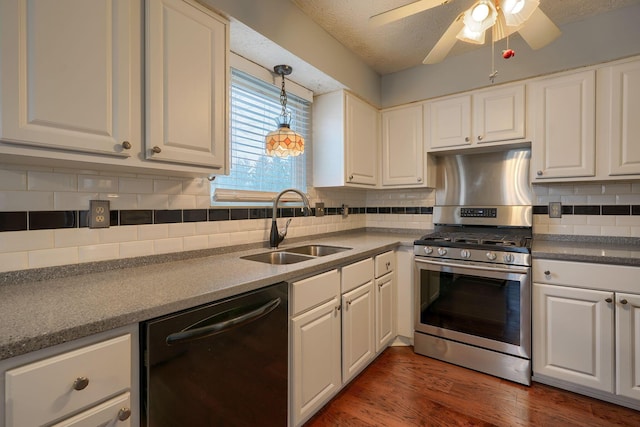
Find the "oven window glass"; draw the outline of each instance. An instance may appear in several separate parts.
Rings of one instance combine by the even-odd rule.
[[[520,281],[488,278],[452,273],[420,270],[420,323],[520,346]]]

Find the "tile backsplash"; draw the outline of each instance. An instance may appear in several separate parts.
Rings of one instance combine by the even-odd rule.
[[[249,209],[210,208],[209,181],[205,178],[190,179],[117,173],[113,174],[89,170],[31,167],[0,164],[0,272],[211,248],[267,241],[270,223],[271,208]],[[621,236],[640,237],[640,183],[582,183],[534,185],[534,233]],[[435,201],[435,192],[430,189],[411,189],[375,190],[309,188],[310,203],[324,202],[327,214],[323,216],[298,217],[293,209],[281,209],[280,216],[296,216],[289,229],[289,237],[298,237],[368,227],[428,230],[433,228],[431,211]],[[87,213],[90,199],[110,200],[110,228],[87,229]],[[547,207],[551,201],[563,203],[562,218],[549,218]],[[349,205],[350,216],[341,216],[342,205]]]

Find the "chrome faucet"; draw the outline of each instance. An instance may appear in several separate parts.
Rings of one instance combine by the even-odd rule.
[[[286,236],[289,225],[291,221],[291,217],[287,220],[284,231],[280,233],[277,226],[277,212],[279,201],[283,194],[289,192],[293,192],[301,196],[304,206],[303,208],[305,217],[309,215],[311,211],[309,200],[303,192],[294,188],[289,188],[280,192],[276,197],[273,204],[271,229],[270,234],[270,248],[277,248],[279,244],[283,241]]]

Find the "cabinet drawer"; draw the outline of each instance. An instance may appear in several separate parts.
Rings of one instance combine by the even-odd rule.
[[[353,289],[373,279],[374,269],[374,263],[372,258],[368,258],[368,259],[348,265],[342,268],[342,279],[341,292],[343,293]]]
[[[122,414],[123,420],[119,419],[121,411],[131,410],[131,404],[130,393],[127,392],[122,395],[118,396],[79,414],[54,425],[51,427],[83,427],[106,426],[129,427],[131,424],[131,415]]]
[[[378,278],[385,274],[395,270],[395,255],[394,251],[391,251],[375,256],[375,277]]]
[[[5,375],[6,385],[7,427],[42,425],[92,405],[109,397],[128,390],[131,385],[131,336],[128,334],[7,371]],[[88,383],[84,389],[74,390],[74,382],[81,377],[88,379]]]
[[[640,275],[640,268],[636,267],[605,264],[599,264],[541,259],[533,259],[532,269],[533,282],[561,285],[569,285],[592,289],[600,289],[621,292],[629,292],[636,293],[640,290],[638,282]]]
[[[318,305],[338,295],[340,291],[340,276],[337,269],[292,283],[292,315],[295,315],[310,308]]]

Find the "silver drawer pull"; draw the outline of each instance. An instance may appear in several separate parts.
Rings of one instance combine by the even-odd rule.
[[[118,413],[118,420],[123,421],[127,420],[131,415],[131,411],[130,408],[129,408],[124,407],[120,409]]]
[[[87,387],[89,383],[89,379],[86,377],[79,377],[74,381],[73,385],[73,389],[77,391],[81,391]]]

